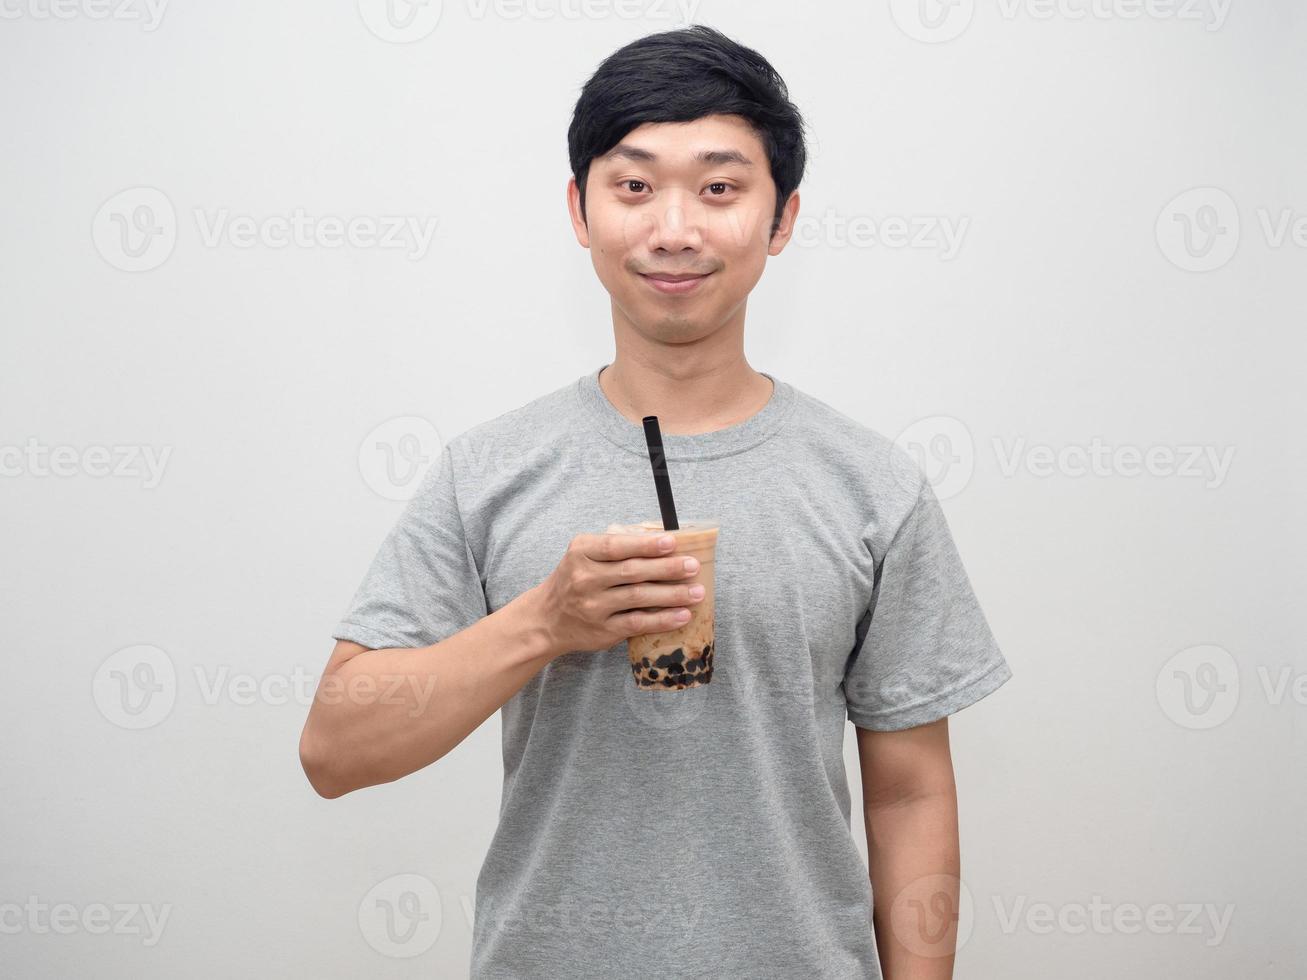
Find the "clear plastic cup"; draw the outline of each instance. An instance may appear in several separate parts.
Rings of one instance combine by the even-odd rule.
[[[677,542],[672,554],[696,557],[701,565],[695,575],[681,581],[687,585],[702,584],[706,592],[700,602],[688,604],[692,617],[683,625],[672,630],[632,636],[627,639],[629,660],[634,683],[639,687],[654,690],[683,690],[708,684],[712,677],[715,647],[714,612],[715,584],[715,550],[719,532],[719,522],[708,520],[681,520],[679,529],[665,533],[659,518],[629,525],[613,524],[606,529],[608,533],[639,534],[673,534]],[[657,607],[661,612],[670,607]]]

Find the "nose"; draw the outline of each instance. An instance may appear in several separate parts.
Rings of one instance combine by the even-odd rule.
[[[697,197],[675,190],[665,190],[646,206],[634,213],[639,234],[637,239],[651,253],[678,254],[686,251],[697,252],[702,250],[706,208]]]

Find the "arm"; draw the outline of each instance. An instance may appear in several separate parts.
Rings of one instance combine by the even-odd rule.
[[[703,599],[688,592],[699,563],[672,553],[673,536],[606,534],[578,534],[557,566],[544,581],[473,624],[432,645],[419,648],[369,649],[351,641],[338,641],[321,680],[300,739],[300,762],[317,793],[331,799],[363,787],[393,781],[437,761],[461,742],[556,657],[572,651],[608,651],[626,637],[675,629],[690,615],[689,606]]]
[[[367,786],[393,781],[435,762],[449,752],[516,693],[558,653],[544,627],[538,586],[463,630],[429,647],[373,650],[349,641],[338,640],[320,682],[299,742],[300,762],[318,794],[330,799]]]
[[[956,942],[960,864],[956,793],[948,739],[947,717],[937,721],[899,731],[885,732],[856,728],[862,780],[870,875],[874,899],[873,922],[884,980],[951,980]]]

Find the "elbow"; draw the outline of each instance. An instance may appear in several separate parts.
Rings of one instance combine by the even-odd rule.
[[[316,793],[324,799],[336,799],[348,793],[352,787],[347,786],[340,777],[339,767],[332,763],[336,756],[329,746],[324,744],[322,739],[313,733],[310,725],[306,724],[299,741],[299,756],[301,765],[310,784]]]

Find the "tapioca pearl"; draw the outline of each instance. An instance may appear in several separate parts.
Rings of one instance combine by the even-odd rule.
[[[709,644],[704,646],[702,650],[701,657],[707,657],[711,650],[711,644]]]
[[[685,668],[690,673],[694,673],[700,671],[702,664],[702,660],[699,658],[692,658],[686,661]]]
[[[654,666],[667,668],[674,664],[684,663],[685,657],[682,647],[677,647],[668,654],[658,657]]]
[[[656,680],[659,676],[659,672],[657,668],[653,668],[649,670],[649,677]]]
[[[684,673],[685,667],[680,663],[671,663],[668,668],[668,672],[673,675],[679,675]]]
[[[649,668],[651,665],[650,659],[646,656],[641,658],[641,663],[645,668]]]
[[[664,677],[662,682],[665,687],[674,687],[677,683],[675,679],[670,676],[666,676],[668,677]]]

